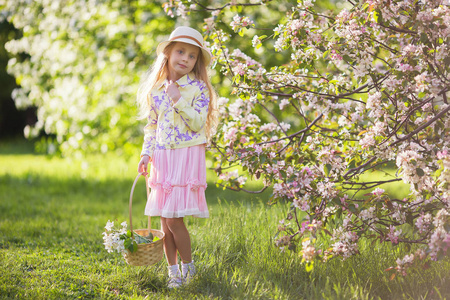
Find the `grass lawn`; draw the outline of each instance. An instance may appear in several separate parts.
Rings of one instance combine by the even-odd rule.
[[[326,264],[316,263],[312,272],[306,272],[297,253],[282,252],[274,246],[273,240],[279,220],[284,219],[288,204],[281,203],[271,206],[266,204],[270,192],[257,196],[223,190],[215,187],[212,171],[207,192],[210,219],[185,218],[192,239],[193,255],[199,274],[191,284],[178,290],[167,290],[166,261],[147,267],[129,267],[118,253],[106,253],[101,235],[108,220],[127,221],[129,192],[136,173],[138,157],[127,160],[113,156],[91,156],[84,162],[32,154],[27,143],[0,143],[0,299],[252,299],[450,299],[450,264],[448,260],[434,265],[426,270],[412,270],[410,276],[390,280],[386,268],[395,265],[395,258],[404,256],[402,248],[361,243],[361,254],[345,261],[335,259]],[[145,202],[145,185],[142,179],[138,185],[133,202],[133,223],[135,228],[145,227],[146,218],[143,214]],[[159,218],[152,218],[152,228],[159,228]]]

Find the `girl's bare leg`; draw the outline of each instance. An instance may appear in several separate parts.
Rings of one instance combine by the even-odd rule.
[[[164,249],[166,257],[167,262],[169,266],[176,265],[177,263],[177,248],[174,239],[174,237],[167,224],[167,220],[171,220],[166,218],[161,217],[161,226],[162,230],[165,234],[164,245]]]
[[[184,218],[165,218],[164,222],[166,227],[167,227],[171,234],[171,238],[176,246],[175,251],[175,258],[176,256],[176,249],[180,255],[182,262],[188,263],[192,261],[191,244],[190,236],[188,231],[184,223]],[[172,251],[171,247],[170,245],[169,250]],[[169,253],[172,255],[172,252]],[[167,240],[167,234],[166,237]],[[167,257],[167,251],[166,254]]]

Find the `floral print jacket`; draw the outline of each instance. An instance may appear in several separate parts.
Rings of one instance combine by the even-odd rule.
[[[163,149],[171,149],[187,147],[207,143],[204,127],[207,117],[209,102],[209,92],[205,83],[195,78],[194,73],[190,73],[180,78],[177,82],[181,94],[181,98],[174,105],[170,100],[164,89],[164,84],[157,88],[154,88],[151,92],[151,97],[152,101],[148,117],[148,122],[144,129],[144,141],[142,149],[141,156],[146,155],[152,157],[154,150]]]

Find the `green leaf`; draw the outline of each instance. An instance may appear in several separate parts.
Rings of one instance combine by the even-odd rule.
[[[411,213],[407,213],[406,216],[406,223],[407,223],[412,226],[414,225],[414,217]]]
[[[260,158],[261,165],[262,164],[264,164],[266,160],[266,156],[265,155],[261,155]]]
[[[324,170],[326,175],[329,176],[330,170],[331,172],[332,166],[330,164],[326,164]]]
[[[352,58],[348,55],[343,55],[343,60],[347,62],[348,63],[352,62]]]
[[[356,167],[356,161],[357,160],[353,159],[349,162],[348,167],[348,169],[351,169]]]
[[[420,41],[425,44],[427,44],[429,42],[428,37],[426,33],[421,33],[420,37]]]
[[[242,77],[238,74],[237,73],[234,77],[234,80],[235,84],[239,84],[240,82],[240,78]]]
[[[380,15],[378,11],[374,11],[373,14],[374,19],[378,24],[379,22],[380,18],[379,20]]]
[[[417,174],[421,177],[425,175],[424,171],[422,171],[424,170],[420,168],[416,168],[416,170]]]
[[[348,207],[348,210],[352,212],[353,213],[357,213],[358,211],[354,204],[350,204]]]
[[[313,270],[314,266],[314,262],[312,261],[310,262],[305,265],[305,269],[307,272],[311,272]]]

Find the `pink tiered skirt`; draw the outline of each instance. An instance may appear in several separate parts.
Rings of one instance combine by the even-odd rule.
[[[161,216],[167,218],[177,218],[189,215],[202,218],[208,218],[209,214],[205,197],[206,181],[205,144],[195,146],[177,149],[155,150],[153,156],[149,177],[149,184],[151,191],[145,209],[145,215],[154,216]]]

